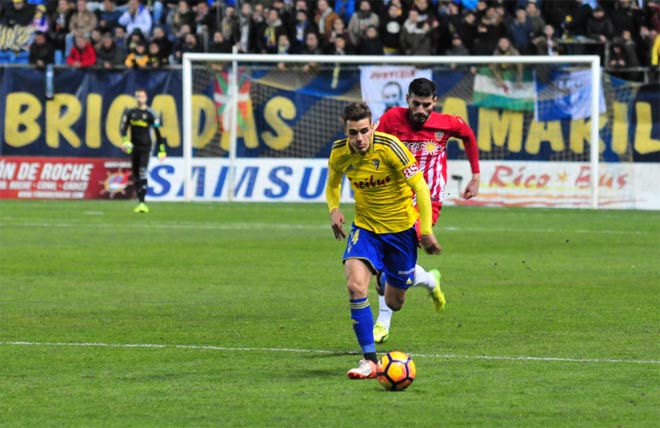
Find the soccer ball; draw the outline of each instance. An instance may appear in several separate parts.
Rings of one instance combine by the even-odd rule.
[[[382,357],[377,372],[377,378],[380,385],[385,389],[391,391],[402,391],[412,384],[416,376],[416,369],[414,361],[407,353],[399,351],[391,351]]]

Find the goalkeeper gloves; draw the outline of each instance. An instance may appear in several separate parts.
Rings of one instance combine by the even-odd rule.
[[[133,145],[131,141],[127,138],[129,137],[123,137],[122,142],[121,148],[123,152],[128,153],[126,154],[131,154],[133,149]]]
[[[160,161],[162,162],[166,159],[167,155],[164,144],[160,144],[159,147],[159,151],[157,156]]]

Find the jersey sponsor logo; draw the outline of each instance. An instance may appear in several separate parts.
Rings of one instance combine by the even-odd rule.
[[[422,152],[431,154],[441,152],[443,149],[443,145],[438,143],[437,141],[430,140],[426,141],[403,142],[410,151],[415,152],[424,151]]]
[[[131,120],[130,123],[131,126],[148,127],[149,125],[146,121],[142,120]]]
[[[403,174],[407,180],[408,179],[409,179],[419,172],[419,167],[417,163],[414,163],[408,167],[403,170]]]
[[[350,177],[349,180],[353,186],[357,189],[373,188],[385,186],[391,182],[391,178],[389,175],[384,178],[375,179],[373,175],[366,178],[351,179]]]

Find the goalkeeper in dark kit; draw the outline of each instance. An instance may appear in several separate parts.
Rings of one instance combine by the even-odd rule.
[[[159,130],[160,120],[155,111],[147,105],[148,96],[145,89],[138,89],[135,93],[137,107],[125,111],[121,120],[122,150],[126,153],[131,155],[133,181],[135,186],[139,204],[135,207],[134,212],[139,213],[148,213],[149,209],[145,203],[145,198],[147,191],[147,178],[150,155],[154,142],[157,149],[157,155],[161,163],[166,157],[166,150]]]

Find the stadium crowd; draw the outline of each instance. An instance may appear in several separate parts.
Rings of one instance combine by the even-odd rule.
[[[218,0],[3,0],[0,4],[0,63],[29,63],[39,67],[49,64],[67,64],[72,67],[104,67],[158,68],[180,63],[183,52],[231,52],[235,45],[240,52],[249,53],[399,55],[511,55],[526,54],[551,55],[593,53],[601,55],[603,66],[609,69],[640,67],[658,68],[660,52],[660,0],[317,0]]]

